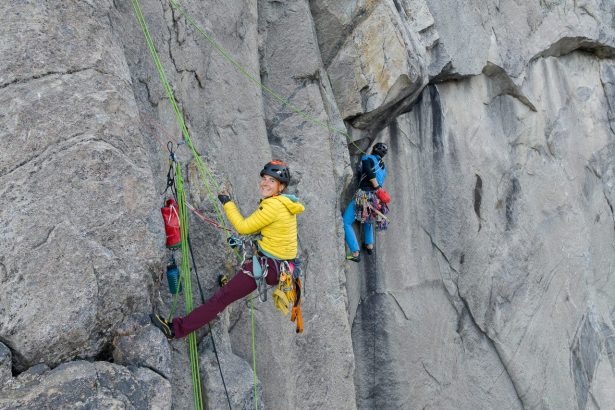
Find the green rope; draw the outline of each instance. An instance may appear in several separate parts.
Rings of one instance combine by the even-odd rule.
[[[140,7],[139,0],[131,0],[139,24],[144,36],[154,64],[157,70],[164,89],[175,114],[177,124],[178,124],[185,142],[194,157],[197,168],[206,188],[207,195],[215,211],[217,219],[222,226],[227,227],[216,199],[216,194],[220,189],[213,175],[203,161],[200,155],[195,148],[191,139],[185,123],[183,115],[177,103],[154,44]]]
[[[323,128],[333,133],[343,135],[349,143],[353,145],[360,153],[365,153],[361,148],[357,146],[350,135],[347,131],[332,126],[308,114],[275,91],[261,82],[256,75],[249,72],[220,45],[211,35],[207,33],[183,7],[175,0],[169,0],[169,4],[183,16],[194,29],[203,36],[208,43],[215,49],[243,75],[284,107],[288,107],[291,111],[300,116],[305,120]]]
[[[182,258],[180,270],[184,285],[186,314],[193,310],[192,302],[191,275],[189,262],[187,241],[188,233],[188,225],[187,221],[188,217],[185,201],[185,194],[183,184],[183,180],[180,166],[176,166],[176,170],[175,181],[177,190],[180,221],[180,228],[182,243]],[[144,36],[153,61],[159,74],[162,83],[167,95],[176,115],[176,119],[181,128],[184,139],[193,152],[193,155],[196,152],[191,141],[180,110],[177,104],[154,45],[140,7],[139,0],[131,0],[136,17]],[[203,410],[203,400],[198,355],[198,348],[195,334],[191,333],[188,337],[190,362],[193,388],[194,410]],[[211,190],[208,184],[205,185],[211,195]],[[221,221],[222,226],[225,221]]]
[[[184,280],[185,309],[186,314],[190,313],[193,309],[190,262],[189,258],[188,239],[188,214],[187,212],[181,167],[176,167],[175,181],[177,192],[180,221],[180,228],[182,244],[181,249],[182,254],[181,267],[181,275]],[[203,406],[202,389],[200,377],[198,354],[198,348],[196,340],[196,334],[193,332],[188,335],[190,361],[193,386],[194,406],[195,410],[202,410]]]

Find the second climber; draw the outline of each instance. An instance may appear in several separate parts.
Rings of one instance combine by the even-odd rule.
[[[361,161],[359,187],[357,191],[343,213],[343,218],[346,243],[351,253],[347,257],[347,259],[355,262],[360,262],[360,249],[354,229],[353,224],[356,220],[360,220],[363,231],[363,247],[369,255],[373,252],[374,242],[373,227],[373,219],[368,218],[370,214],[377,214],[375,218],[385,218],[377,208],[382,207],[380,203],[388,204],[390,201],[390,196],[382,187],[386,177],[387,173],[386,167],[383,158],[388,152],[388,148],[386,144],[379,142],[372,147],[371,154],[362,156]],[[357,202],[363,201],[365,210],[357,209]],[[358,211],[364,213],[363,218],[357,215]]]

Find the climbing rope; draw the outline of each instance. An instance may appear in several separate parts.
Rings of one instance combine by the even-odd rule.
[[[162,84],[168,99],[174,111],[177,123],[181,131],[184,141],[190,150],[194,159],[201,178],[205,186],[207,195],[213,207],[220,225],[226,226],[220,207],[217,202],[216,195],[220,188],[211,172],[205,164],[193,144],[186,126],[183,115],[177,103],[152,39],[148,27],[141,10],[139,0],[131,0],[136,17],[143,34],[153,62],[158,72]]]
[[[175,179],[180,219],[180,228],[182,244],[181,249],[182,257],[180,270],[184,285],[185,305],[186,314],[190,313],[193,309],[190,262],[189,259],[189,247],[187,246],[188,236],[188,215],[185,202],[185,194],[181,167],[177,166],[176,169]],[[198,348],[196,339],[196,335],[193,331],[188,337],[190,361],[193,385],[194,405],[195,410],[202,410],[203,406],[202,387],[200,377],[200,373],[198,355]]]
[[[185,245],[188,235],[187,212],[185,202],[185,196],[181,167],[175,166],[175,183],[179,208],[180,220],[180,231],[182,239],[182,259],[180,273],[184,286],[185,298],[185,308],[187,313],[193,310],[189,259],[187,246]],[[136,17],[144,36],[154,63],[160,76],[161,81],[176,115],[176,119],[180,125],[184,139],[194,152],[194,150],[180,111],[175,100],[174,96],[165,74],[152,40],[140,7],[139,0],[131,0]],[[195,333],[191,333],[188,337],[190,362],[192,379],[194,406],[195,410],[202,410],[203,406],[202,387],[201,383],[198,356],[198,350]]]
[[[199,275],[190,237],[187,232],[185,237],[181,236],[182,252],[185,247],[186,239],[194,271],[195,278],[196,278],[201,299],[201,303],[205,303],[205,298]],[[179,205],[180,194],[185,199],[185,193],[183,189],[183,178],[178,179],[180,188],[176,188],[175,180],[177,176],[171,177],[170,174],[173,169],[178,166],[173,159],[167,178],[167,191],[170,187]],[[173,303],[167,319],[169,322],[174,316],[177,305],[179,290],[184,282],[188,283],[187,289],[191,289],[190,277],[186,275],[182,274],[179,279],[179,283],[175,284],[173,293]],[[230,399],[221,367],[220,362],[211,327],[209,324],[209,331],[214,352],[227,399],[229,405],[229,409],[232,409]],[[183,218],[181,215],[182,209],[180,205],[179,209],[180,219],[180,234],[183,230],[188,231],[187,216]],[[190,272],[190,264],[182,265],[182,272]],[[174,158],[172,148],[168,148],[172,158]],[[194,383],[200,383],[199,379],[193,378]],[[182,253],[182,264],[185,259],[185,254]],[[170,259],[175,263],[175,258],[173,254]],[[190,208],[190,206],[184,199],[183,203]],[[191,293],[185,293],[187,297]],[[216,222],[210,220],[211,224]],[[186,228],[181,228],[184,224]],[[187,308],[190,304],[186,303]],[[186,313],[189,313],[188,307]],[[188,210],[184,210],[186,214]],[[191,351],[191,359],[193,357]],[[169,288],[171,291],[171,284]],[[167,269],[167,275],[169,274]]]
[[[214,353],[219,371],[229,407],[229,410],[232,410],[229,394],[227,388],[220,363],[218,354],[211,326],[212,325],[208,324],[210,336]],[[203,290],[200,279],[198,273],[196,261],[194,255],[193,249],[191,243],[189,236],[188,238],[188,246],[194,269],[195,277],[196,277],[200,295],[201,299],[201,303],[205,303],[205,299]]]

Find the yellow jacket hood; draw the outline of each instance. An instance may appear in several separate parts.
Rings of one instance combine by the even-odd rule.
[[[270,198],[276,199],[283,203],[292,215],[297,215],[303,212],[305,208],[299,201],[299,200],[296,196],[288,194],[283,194],[276,196]],[[266,198],[265,200],[270,199]]]

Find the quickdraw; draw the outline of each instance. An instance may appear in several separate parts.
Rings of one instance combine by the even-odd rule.
[[[167,248],[175,249],[181,247],[181,240],[180,221],[178,209],[178,205],[175,199],[167,196],[167,192],[171,189],[171,194],[176,198],[174,170],[176,160],[173,148],[173,143],[169,141],[167,148],[169,152],[169,169],[167,175],[167,185],[162,195],[165,195],[165,199],[161,211],[163,217],[166,236],[166,244]]]

